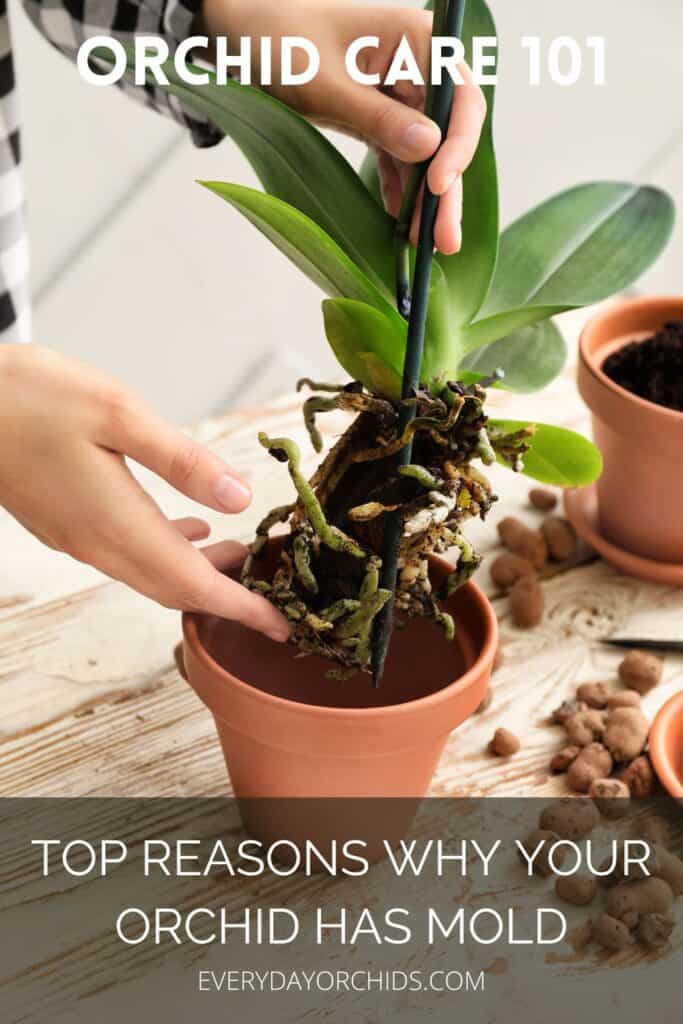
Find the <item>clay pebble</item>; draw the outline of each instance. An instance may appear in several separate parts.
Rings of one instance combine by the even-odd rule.
[[[576,534],[568,521],[563,518],[555,516],[548,516],[542,524],[541,530],[546,542],[549,555],[552,561],[559,562],[566,561],[573,557],[576,552],[577,544]]]
[[[532,488],[529,492],[529,499],[531,506],[540,511],[551,511],[557,506],[557,497],[555,493],[546,488]]]
[[[641,695],[645,695],[661,681],[663,667],[661,659],[651,653],[639,650],[631,650],[625,657],[619,665],[618,674],[625,686],[636,691]]]
[[[498,728],[489,744],[489,751],[497,756],[504,757],[508,757],[513,755],[519,751],[521,744],[519,738],[509,730],[505,728]]]
[[[519,628],[527,629],[535,627],[542,621],[544,610],[544,597],[543,590],[537,579],[530,577],[523,577],[515,583],[510,593],[510,609],[513,620]]]

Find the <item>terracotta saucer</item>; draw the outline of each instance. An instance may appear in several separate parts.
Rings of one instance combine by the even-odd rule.
[[[606,560],[626,574],[648,581],[675,586],[683,586],[683,564],[672,564],[650,560],[627,551],[616,546],[602,536],[599,531],[597,488],[593,485],[585,488],[566,490],[564,497],[565,513],[576,532],[585,542]]]

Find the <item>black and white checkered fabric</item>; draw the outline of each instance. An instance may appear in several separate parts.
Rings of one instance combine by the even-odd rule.
[[[0,340],[12,342],[30,340],[30,315],[28,242],[25,223],[25,202],[20,167],[19,121],[10,32],[5,0],[0,0]]]
[[[25,215],[25,199],[21,174],[19,121],[10,28],[6,0],[0,0],[0,342],[21,342],[31,340],[29,257]],[[48,41],[74,62],[81,43],[88,38],[98,35],[114,36],[129,45],[138,34],[164,37],[172,54],[179,43],[192,34],[192,26],[202,0],[21,0],[31,21]],[[173,118],[189,130],[197,146],[215,145],[223,135],[213,126],[185,110],[177,100],[154,86],[139,87],[128,81],[123,81],[120,86],[127,94],[155,110]]]

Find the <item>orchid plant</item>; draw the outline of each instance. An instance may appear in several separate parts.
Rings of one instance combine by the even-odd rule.
[[[542,388],[560,372],[567,352],[554,315],[596,302],[627,287],[657,258],[671,231],[674,210],[668,196],[656,188],[612,181],[583,184],[551,197],[499,233],[497,173],[492,131],[494,87],[486,86],[488,112],[478,152],[464,176],[463,248],[457,255],[434,257],[420,386],[411,399],[418,411],[409,428],[414,442],[412,464],[398,469],[391,457],[407,442],[397,428],[407,324],[397,307],[395,285],[395,222],[382,208],[372,152],[358,174],[328,139],[298,114],[264,92],[232,82],[224,86],[187,84],[168,64],[169,92],[215,123],[241,148],[262,182],[263,191],[218,181],[200,183],[243,215],[327,294],[321,306],[327,339],[351,383],[341,386],[303,382],[312,391],[303,408],[314,449],[323,449],[315,416],[336,407],[354,412],[354,420],[309,481],[301,474],[299,449],[291,439],[259,436],[264,449],[287,465],[297,495],[292,503],[272,511],[261,524],[243,575],[244,583],[271,598],[293,623],[293,640],[301,649],[334,659],[337,674],[369,669],[373,622],[391,595],[379,586],[384,516],[400,507],[403,525],[396,599],[398,615],[431,615],[451,638],[455,625],[429,584],[427,555],[456,548],[459,561],[446,586],[446,595],[468,578],[480,561],[461,530],[466,519],[486,514],[495,496],[479,466],[497,461],[544,483],[562,486],[588,485],[601,473],[599,452],[584,437],[554,426],[487,418],[484,407],[489,385],[526,393]],[[473,37],[497,34],[486,0],[469,0],[462,39],[470,58]],[[290,526],[275,569],[265,578],[258,564],[271,528],[280,521]]]

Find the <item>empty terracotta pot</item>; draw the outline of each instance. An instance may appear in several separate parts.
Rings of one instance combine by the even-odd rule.
[[[579,391],[592,413],[593,436],[604,458],[604,470],[597,484],[600,530],[604,537],[619,548],[648,559],[671,564],[683,564],[683,474],[681,470],[681,456],[683,452],[683,413],[647,401],[621,388],[603,373],[602,366],[607,356],[630,341],[640,341],[654,334],[669,320],[683,319],[683,297],[646,298],[622,300],[591,319],[581,334],[578,379]]]
[[[196,614],[183,615],[184,657],[187,679],[214,716],[234,791],[239,798],[421,797],[425,795],[449,734],[477,708],[487,689],[497,642],[497,621],[486,596],[470,581],[454,594],[445,605],[456,621],[456,640],[449,643],[434,622],[416,618],[394,634],[381,687],[373,689],[370,676],[360,673],[344,681],[326,678],[330,663],[316,656],[299,657],[292,646],[278,644],[233,622]],[[431,579],[437,588],[452,569],[446,561],[431,559]],[[262,837],[269,825],[252,820],[246,827]]]

